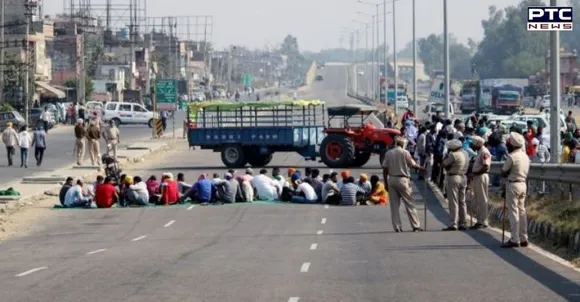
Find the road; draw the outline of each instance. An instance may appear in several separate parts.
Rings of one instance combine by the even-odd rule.
[[[392,233],[388,207],[327,207],[320,205],[245,204],[203,207],[181,206],[143,209],[67,210],[54,211],[44,230],[0,244],[0,293],[3,301],[191,301],[313,301],[317,302],[392,301],[580,301],[580,274],[527,249],[507,250],[499,248],[499,236],[491,231],[438,232],[450,218],[431,193],[423,191],[424,183],[416,182],[413,195],[423,223],[423,195],[428,203],[427,233]],[[187,180],[195,180],[200,173],[225,173],[218,154],[199,150],[189,151],[186,146],[180,146],[156,161],[128,173],[145,177],[167,171],[185,173]],[[334,104],[352,103],[344,95],[344,67],[328,67],[325,71],[325,81],[314,83],[312,95]],[[325,174],[329,171],[316,163],[305,162],[295,154],[276,154],[272,166],[304,168],[319,167]],[[365,168],[352,170],[354,176],[360,173],[379,174],[378,160],[374,157]],[[404,230],[409,230],[408,220],[403,216]]]

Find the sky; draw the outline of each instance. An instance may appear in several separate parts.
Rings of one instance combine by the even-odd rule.
[[[371,22],[370,15],[357,14],[357,10],[371,14],[376,11],[375,5],[360,4],[355,0],[234,0],[149,0],[147,4],[147,15],[151,17],[208,15],[212,16],[213,28],[212,41],[218,50],[231,45],[240,45],[256,49],[278,46],[287,34],[296,35],[301,50],[313,51],[340,47],[341,32],[361,30],[361,47],[364,47],[364,26],[361,22]],[[480,41],[483,35],[481,20],[487,19],[489,6],[493,5],[502,8],[519,3],[519,0],[448,0],[448,10],[449,32],[456,36],[461,43],[470,38]],[[439,34],[443,32],[443,0],[416,0],[417,38],[424,37],[432,33]],[[397,49],[402,49],[412,38],[412,0],[396,0],[396,37]],[[44,14],[54,14],[62,11],[63,0],[45,0]],[[387,39],[392,50],[392,13],[387,18]],[[102,4],[105,0],[91,0],[92,5]],[[113,0],[114,3],[128,3],[129,0]],[[382,22],[380,26],[380,40],[383,41]],[[342,46],[348,48],[348,39],[344,39]],[[392,4],[387,4],[387,11],[392,11]],[[201,25],[194,30],[201,31]],[[382,4],[379,8],[382,15]]]

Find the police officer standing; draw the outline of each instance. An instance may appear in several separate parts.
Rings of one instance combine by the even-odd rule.
[[[120,142],[120,132],[119,128],[117,128],[115,123],[112,119],[109,123],[109,127],[105,130],[103,137],[104,136],[107,146],[107,154],[113,153],[112,154],[113,158],[117,159],[117,154],[118,146]]]
[[[443,231],[447,231],[466,230],[466,222],[467,210],[465,196],[467,183],[466,176],[469,164],[469,159],[467,154],[462,148],[462,142],[457,139],[452,139],[446,144],[449,151],[442,164],[444,169],[447,171],[446,180],[447,199],[448,199],[451,218],[451,223],[448,227],[443,229]]]
[[[478,136],[473,136],[471,144],[472,149],[478,152],[474,160],[472,171],[473,187],[475,206],[477,213],[477,223],[470,228],[473,229],[488,228],[488,209],[489,179],[489,171],[491,164],[491,152],[484,146],[485,140]]]
[[[420,227],[420,223],[415,206],[412,201],[412,192],[410,184],[410,168],[416,169],[425,173],[425,169],[416,163],[408,151],[403,148],[406,141],[403,137],[397,137],[396,142],[396,148],[388,151],[382,164],[383,168],[383,175],[389,196],[391,216],[393,227],[396,232],[402,232],[402,225],[399,211],[401,200],[403,201],[412,227],[414,232],[419,232],[424,230]]]
[[[528,247],[527,222],[525,203],[527,189],[526,180],[529,172],[530,164],[530,160],[523,148],[525,141],[524,137],[520,133],[510,132],[509,143],[512,149],[507,158],[501,170],[502,176],[507,177],[506,194],[507,213],[509,218],[511,234],[512,238],[501,246],[506,248],[523,247]]]

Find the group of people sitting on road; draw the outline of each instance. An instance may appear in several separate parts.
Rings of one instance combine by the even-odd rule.
[[[244,174],[239,175],[233,170],[229,170],[222,178],[216,172],[212,177],[202,173],[193,184],[187,184],[183,173],[179,173],[175,180],[172,173],[163,173],[160,182],[153,174],[145,181],[139,176],[122,175],[118,181],[109,176],[98,176],[94,183],[86,186],[80,178],[76,183],[72,177],[67,178],[60,191],[59,197],[61,205],[68,208],[85,208],[92,207],[93,203],[99,208],[109,208],[115,205],[122,207],[127,206],[166,205],[182,204],[187,202],[205,205],[213,204],[250,203],[256,201],[276,201],[305,204],[319,203],[350,206],[359,205],[388,205],[388,193],[376,174],[369,177],[362,173],[357,180],[346,170],[340,173],[332,172],[321,176],[318,169],[306,168],[303,174],[294,168],[289,168],[285,178],[279,168],[273,168],[270,178],[266,169],[261,169],[256,176],[251,168],[247,168]]]

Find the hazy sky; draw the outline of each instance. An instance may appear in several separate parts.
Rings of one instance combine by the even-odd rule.
[[[219,49],[233,44],[259,48],[280,43],[287,33],[297,36],[301,50],[317,51],[321,49],[339,47],[341,28],[363,29],[364,25],[352,22],[354,18],[363,22],[370,21],[371,17],[358,14],[355,11],[365,11],[371,14],[376,10],[375,6],[360,4],[355,0],[210,0],[149,0],[147,4],[148,16],[197,15],[213,15],[213,41]],[[463,42],[470,37],[480,41],[482,36],[481,20],[487,18],[489,5],[495,5],[501,8],[517,4],[520,0],[448,0],[449,30]],[[416,0],[417,10],[417,36],[422,37],[434,33],[441,33],[443,29],[443,0]],[[412,37],[411,0],[397,0],[396,34],[397,48],[402,48]],[[45,4],[45,14],[53,14],[62,10],[62,0],[43,0]],[[392,45],[392,14],[387,19],[387,38]],[[92,0],[92,4],[103,3],[105,0]],[[113,0],[114,3],[127,2],[129,0]],[[360,38],[364,47],[364,31]],[[392,4],[387,4],[388,11],[392,11]],[[348,39],[342,46],[347,47]],[[382,41],[382,22],[380,28]],[[382,15],[382,5],[380,11]]]

